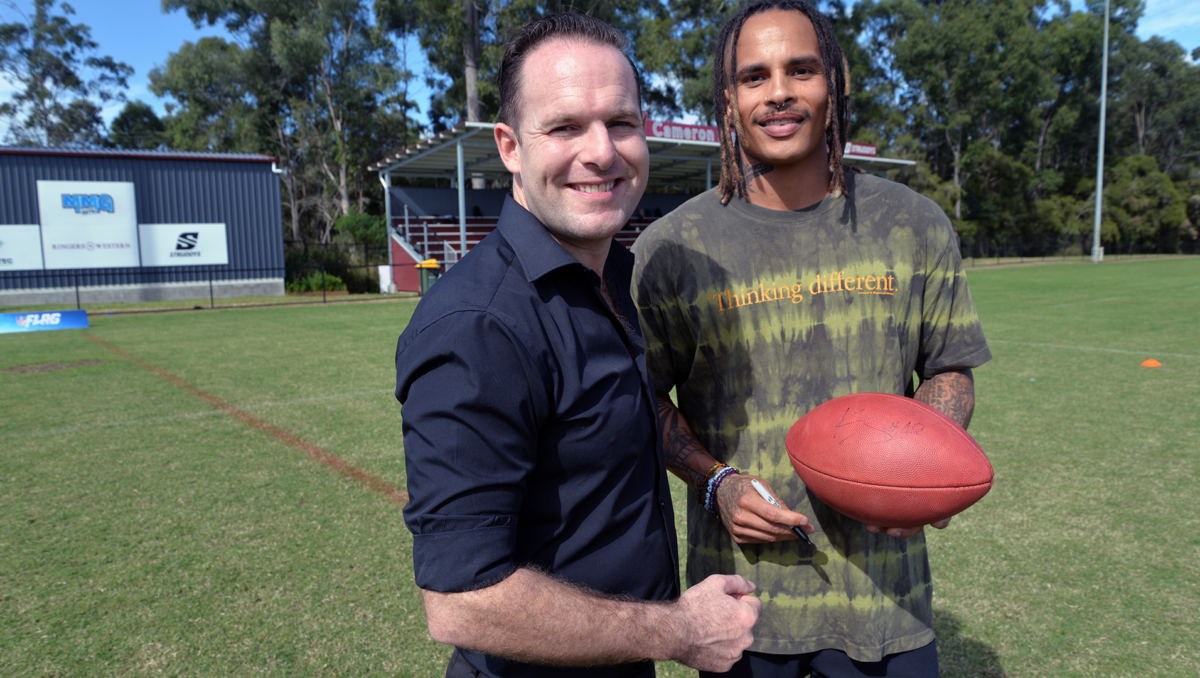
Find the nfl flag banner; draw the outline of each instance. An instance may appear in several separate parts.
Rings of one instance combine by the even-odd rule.
[[[59,311],[0,314],[0,333],[6,333],[85,328],[89,327],[87,310],[66,310]]]

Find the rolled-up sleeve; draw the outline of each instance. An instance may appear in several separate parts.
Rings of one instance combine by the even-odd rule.
[[[403,432],[409,501],[404,510],[405,522],[414,536],[415,583],[423,589],[441,592],[467,591],[490,585],[512,573],[519,518],[529,476],[536,463],[540,403],[531,384],[536,378],[532,360],[519,339],[497,318],[485,311],[458,311],[429,323],[418,331],[402,335],[396,354],[397,397],[402,404]]]

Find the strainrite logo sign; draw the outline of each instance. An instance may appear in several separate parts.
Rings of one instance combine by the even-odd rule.
[[[220,265],[229,264],[225,223],[209,224],[141,224],[139,228],[143,266]]]

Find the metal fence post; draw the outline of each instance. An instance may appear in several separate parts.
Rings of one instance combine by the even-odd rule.
[[[210,299],[210,309],[215,308],[214,294],[213,283],[213,273],[211,269],[208,271],[209,275]]]
[[[327,303],[326,290],[325,268],[322,264],[321,268],[322,282],[322,291],[323,303]]]
[[[75,284],[75,289],[77,305],[77,310],[81,310],[81,305],[79,285],[79,274],[75,273],[73,276]]]

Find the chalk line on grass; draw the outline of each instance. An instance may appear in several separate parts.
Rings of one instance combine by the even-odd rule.
[[[226,416],[228,412],[218,409],[138,419],[105,422],[48,429],[43,429],[18,433],[0,434],[0,439],[19,439],[31,437],[42,437],[74,433],[83,431],[158,423],[198,418],[216,415]],[[285,407],[310,403],[354,398],[387,394],[391,396],[395,392],[390,389],[377,389],[379,390],[350,392],[279,401],[268,401],[250,405],[238,405],[242,409],[248,411],[263,410],[278,407]]]
[[[129,353],[110,343],[85,333],[84,337],[104,347],[200,398],[219,409],[228,413],[249,426],[268,434],[292,448],[305,454],[320,463],[327,466],[401,506],[406,505],[408,498],[406,492],[393,486],[383,479],[357,467],[311,443],[287,431],[260,419],[187,381]]]
[[[1050,348],[1097,352],[1113,353],[1138,356],[1162,356],[1189,359],[1200,359],[1200,355],[1178,354],[1153,351],[1135,351],[1119,349],[1079,346],[1060,344],[1026,342],[992,339],[988,339],[988,343],[1015,345],[1042,348]]]
[[[1128,297],[1123,296],[1121,297],[1114,297],[1094,300],[1066,303],[1049,306],[1049,308],[1062,308],[1086,304],[1101,303],[1123,300],[1127,299]]]

